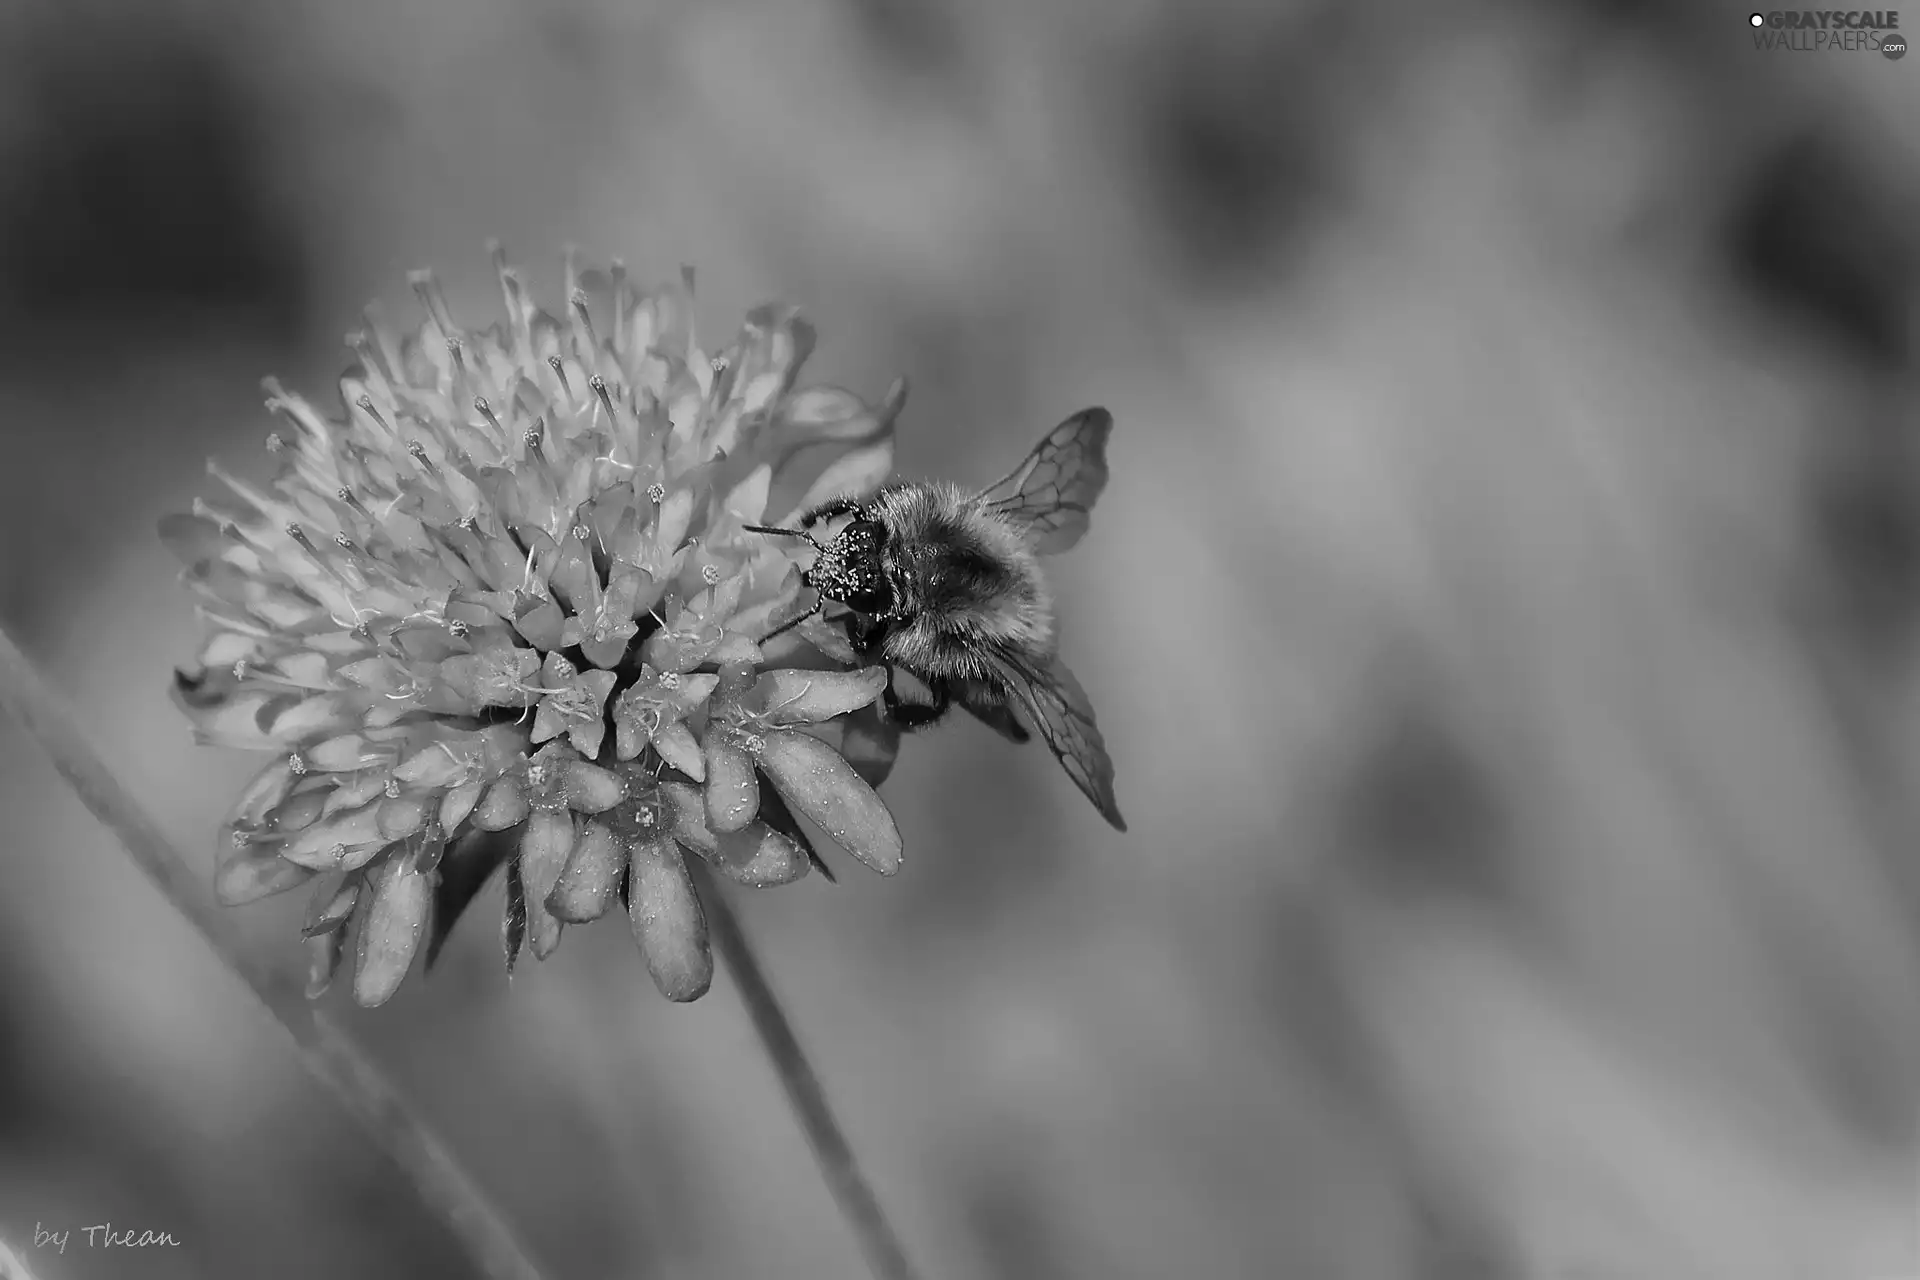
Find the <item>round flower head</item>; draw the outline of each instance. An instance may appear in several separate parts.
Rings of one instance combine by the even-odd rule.
[[[202,743],[278,753],[245,790],[225,824],[216,887],[224,903],[240,904],[317,880],[305,926],[312,996],[326,989],[355,937],[354,997],[369,1006],[391,997],[421,950],[430,964],[457,916],[504,869],[506,960],[551,954],[566,924],[592,921],[622,903],[654,981],[671,1000],[695,1000],[712,979],[705,924],[685,858],[702,857],[718,874],[752,887],[789,883],[822,865],[797,814],[871,868],[890,873],[900,862],[899,830],[873,790],[889,769],[898,740],[877,711],[886,671],[860,667],[843,634],[816,617],[760,644],[804,608],[797,570],[769,541],[742,526],[779,521],[831,495],[869,491],[890,473],[900,382],[874,407],[840,388],[795,385],[814,334],[790,307],[758,307],[726,350],[710,356],[696,344],[690,271],[676,287],[636,291],[620,268],[582,275],[568,256],[564,319],[540,311],[495,250],[507,321],[482,333],[459,329],[429,274],[412,278],[427,318],[416,334],[396,339],[371,312],[333,417],[269,381],[267,406],[285,425],[266,441],[280,472],[264,489],[209,465],[240,501],[162,522],[212,632],[173,690]]]

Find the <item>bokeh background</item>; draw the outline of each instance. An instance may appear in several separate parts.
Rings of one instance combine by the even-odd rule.
[[[910,844],[904,874],[809,883],[743,905],[862,1154],[930,1279],[1881,1280],[1920,1274],[1920,462],[1912,368],[1920,58],[1759,52],[1730,4],[1068,0],[12,0],[0,22],[0,613],[67,693],[120,773],[198,856],[253,760],[194,748],[164,689],[198,630],[152,526],[205,488],[204,457],[255,458],[268,429],[259,376],[325,393],[368,298],[407,308],[404,271],[433,265],[470,324],[493,316],[484,240],[501,236],[555,305],[563,244],[658,278],[697,262],[710,333],[769,296],[800,302],[824,334],[812,373],[873,395],[907,375],[902,471],[986,482],[1067,412],[1098,402],[1115,412],[1114,477],[1087,541],[1056,566],[1068,657],[1100,708],[1133,831],[1116,838],[1037,748],[1014,750],[969,720],[916,739],[886,789]],[[464,1262],[340,1111],[299,1072],[283,1037],[9,725],[0,745],[0,1230],[44,1280],[456,1276]],[[691,1008],[659,1001],[623,928],[575,929],[555,958],[506,981],[490,926],[467,922],[436,973],[373,1014],[338,1008],[497,1196],[555,1277],[834,1278],[861,1271],[726,977]],[[172,1232],[176,1250],[32,1250],[33,1228],[101,1223]],[[253,945],[295,967],[297,903],[240,912]]]

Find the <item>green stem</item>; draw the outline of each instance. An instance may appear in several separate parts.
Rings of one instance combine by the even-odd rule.
[[[818,1079],[724,892],[711,875],[706,875],[702,902],[712,940],[732,973],[740,994],[810,1145],[823,1178],[855,1236],[876,1280],[912,1280],[916,1274],[831,1108]]]
[[[542,1280],[542,1275],[484,1193],[465,1172],[447,1146],[421,1122],[385,1075],[343,1031],[309,1004],[301,982],[249,956],[237,930],[213,902],[203,875],[171,842],[82,736],[72,716],[4,629],[0,627],[0,702],[39,745],[88,809],[119,841],[164,898],[201,933],[212,950],[252,991],[291,1036],[301,1065],[361,1122],[368,1137],[392,1159],[426,1205],[445,1222],[480,1274],[495,1280]]]

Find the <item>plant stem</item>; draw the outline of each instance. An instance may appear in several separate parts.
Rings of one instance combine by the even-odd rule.
[[[293,1039],[300,1064],[359,1120],[370,1139],[391,1158],[429,1208],[442,1219],[480,1273],[494,1280],[542,1280],[542,1275],[485,1194],[463,1170],[448,1147],[422,1123],[384,1074],[339,1027],[319,1013],[305,997],[303,983],[249,956],[238,932],[212,901],[203,875],[173,844],[82,736],[74,719],[4,628],[0,628],[0,702],[44,751],[89,811],[120,840],[129,855],[174,908],[198,929],[219,959],[248,986]]]
[[[886,1216],[826,1098],[823,1089],[721,886],[707,873],[702,902],[711,937],[733,975],[743,1001],[801,1125],[825,1181],[857,1239],[875,1280],[913,1280],[915,1273],[900,1240]]]

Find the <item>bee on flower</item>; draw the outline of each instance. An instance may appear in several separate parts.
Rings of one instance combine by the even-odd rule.
[[[173,691],[203,744],[274,751],[225,822],[216,889],[229,905],[309,886],[310,995],[324,992],[353,949],[352,992],[364,1006],[389,1000],[419,957],[430,964],[455,921],[489,882],[505,877],[505,959],[550,956],[566,928],[623,907],[654,980],[670,1000],[696,1000],[711,983],[712,957],[687,858],[746,886],[784,885],[824,866],[797,818],[804,817],[855,858],[884,875],[900,865],[902,837],[875,789],[891,765],[899,734],[879,707],[889,673],[856,657],[843,632],[819,617],[767,637],[804,605],[801,571],[749,525],[777,524],[845,493],[870,491],[890,474],[901,382],[873,405],[840,388],[797,384],[815,334],[790,307],[758,307],[725,351],[703,352],[692,321],[692,275],[663,289],[637,290],[621,268],[582,274],[568,255],[566,316],[544,314],[496,249],[506,321],[482,333],[458,328],[432,277],[414,276],[426,323],[399,338],[371,312],[334,416],[268,382],[278,476],[262,488],[209,464],[235,499],[163,521],[162,537],[180,556],[210,633]]]

